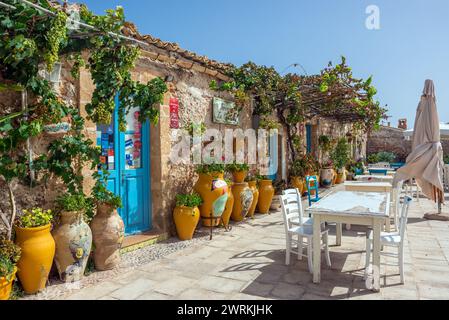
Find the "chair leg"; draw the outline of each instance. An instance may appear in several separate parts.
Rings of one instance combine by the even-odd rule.
[[[367,233],[366,244],[366,251],[365,268],[365,272],[364,279],[366,280],[368,277],[369,270],[370,266],[370,262],[371,248],[371,242],[369,238]]]
[[[292,239],[291,240],[291,235],[287,235],[286,244],[286,255],[285,264],[288,265],[290,264],[291,245]]]
[[[331,263],[329,251],[328,240],[328,233],[325,233],[323,236],[323,240],[325,247],[325,256],[327,265],[330,269],[331,266]]]
[[[403,252],[403,248],[399,247],[398,250],[399,264],[400,280],[401,284],[404,284],[404,261]]]
[[[309,271],[312,275],[313,273],[313,265],[312,261],[313,253],[312,244],[313,242],[311,238],[309,238],[308,241],[307,251],[308,265]]]
[[[299,236],[298,243],[298,258],[296,259],[301,260],[302,260],[303,256],[303,237],[301,236]]]

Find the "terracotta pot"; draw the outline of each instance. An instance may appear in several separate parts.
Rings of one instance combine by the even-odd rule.
[[[92,232],[94,246],[93,257],[96,269],[101,271],[113,269],[120,263],[121,259],[120,254],[120,250],[123,242],[125,230],[124,223],[122,219],[115,208],[107,204],[98,204],[97,208],[97,212],[90,224]]]
[[[261,180],[259,184],[259,198],[257,206],[258,210],[259,213],[264,214],[268,214],[270,209],[271,204],[275,191],[272,184],[272,180]]]
[[[250,188],[253,194],[253,200],[250,208],[248,214],[248,216],[254,219],[254,216],[255,212],[259,197],[259,191],[257,188],[257,182],[255,181],[249,181],[248,184],[249,188]]]
[[[249,188],[248,183],[243,183],[234,183],[232,188],[232,192],[234,196],[234,204],[231,216],[231,219],[238,222],[243,221],[247,215],[252,204],[253,198],[253,191]]]
[[[291,183],[294,188],[297,188],[300,194],[301,195],[302,195],[304,191],[304,187],[305,183],[303,178],[295,176],[294,176],[292,177],[291,178]]]
[[[199,208],[202,219],[203,226],[217,226],[220,222],[220,218],[224,212],[228,196],[228,185],[223,179],[223,173],[215,173],[211,174],[199,174],[199,178],[193,189],[202,197],[203,203]]]
[[[247,175],[247,171],[234,171],[232,172],[233,178],[235,183],[243,183]]]
[[[228,191],[228,199],[226,203],[225,209],[222,215],[222,219],[221,219],[223,224],[226,228],[228,227],[232,212],[234,204],[234,197],[232,192],[232,188],[233,187],[229,186]]]
[[[320,174],[321,185],[326,188],[330,188],[331,187],[333,183],[334,175],[333,169],[329,168],[324,168],[326,169],[321,169]]]
[[[55,254],[55,241],[50,233],[51,227],[51,223],[45,226],[33,228],[22,228],[15,226],[16,238],[16,243],[21,249],[21,257],[17,265],[18,270],[17,274],[23,287],[24,291],[28,294],[33,294],[45,288],[48,277],[53,261]]]
[[[61,212],[61,222],[52,233],[56,243],[56,249],[55,262],[61,280],[67,282],[72,282],[80,280],[83,277],[90,253],[92,245],[92,233],[90,227],[83,221],[83,212],[73,212]]]
[[[200,215],[199,209],[195,206],[194,208],[182,206],[180,207],[175,207],[173,214],[174,219],[178,236],[179,239],[183,241],[188,240],[192,240],[194,232],[197,226],[199,221]]]
[[[12,289],[13,282],[15,278],[15,275],[17,271],[17,267],[14,267],[14,271],[13,272],[8,279],[5,277],[0,277],[0,300],[9,300]]]
[[[346,179],[346,173],[344,169],[343,171],[342,171],[338,173],[337,172],[336,184],[340,184],[344,182]]]

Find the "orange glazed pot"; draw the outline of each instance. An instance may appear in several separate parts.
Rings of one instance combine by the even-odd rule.
[[[229,187],[223,178],[223,173],[213,173],[209,174],[199,174],[199,178],[193,189],[201,196],[203,203],[199,208],[202,219],[203,226],[218,226],[219,224],[227,202],[228,196],[228,191]]]
[[[259,184],[259,198],[257,206],[258,210],[259,213],[264,214],[268,214],[270,209],[271,204],[275,191],[272,184],[272,180],[261,180]]]
[[[178,207],[175,207],[173,214],[174,219],[178,236],[179,239],[183,241],[188,240],[192,240],[194,232],[197,226],[199,221],[200,215],[199,209],[196,207],[193,208],[189,207],[182,206]]]
[[[12,289],[12,285],[15,278],[15,275],[17,271],[17,267],[14,267],[14,270],[12,274],[7,278],[11,278],[9,280],[5,277],[0,277],[0,300],[9,300]]]
[[[254,216],[256,208],[258,201],[259,195],[259,191],[257,188],[257,182],[255,181],[249,181],[248,184],[253,194],[253,200],[250,208],[248,214],[248,216],[254,219]]]
[[[21,249],[21,257],[17,265],[19,271],[17,273],[24,290],[28,294],[33,294],[45,288],[48,277],[55,254],[55,242],[50,232],[51,224],[45,226],[34,228],[21,228],[15,225],[16,239],[16,243]]]
[[[243,183],[247,175],[247,171],[233,171],[232,174],[233,174],[233,178],[235,183]]]
[[[229,223],[233,208],[234,204],[234,196],[232,192],[232,188],[233,187],[229,186],[228,195],[228,200],[227,200],[225,209],[222,216],[222,222],[226,229],[227,228],[228,228]]]
[[[291,183],[294,188],[297,188],[301,196],[303,194],[304,190],[304,186],[305,184],[304,179],[300,178],[302,177],[293,176],[292,178],[291,176]]]

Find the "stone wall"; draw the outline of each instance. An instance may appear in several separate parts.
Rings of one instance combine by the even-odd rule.
[[[383,151],[392,152],[397,155],[397,161],[404,162],[411,150],[411,141],[405,139],[403,134],[404,130],[398,128],[383,126],[378,130],[371,132],[368,137],[367,146],[367,155]]]

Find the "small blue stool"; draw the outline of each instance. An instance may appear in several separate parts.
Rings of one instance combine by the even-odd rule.
[[[306,183],[308,194],[308,198],[309,205],[310,207],[313,202],[317,202],[320,200],[319,193],[319,189],[318,180],[316,176],[307,176],[306,179]],[[312,190],[316,191],[315,192],[314,198],[312,198],[311,193]],[[314,182],[314,186],[312,188],[311,183],[312,182]]]

